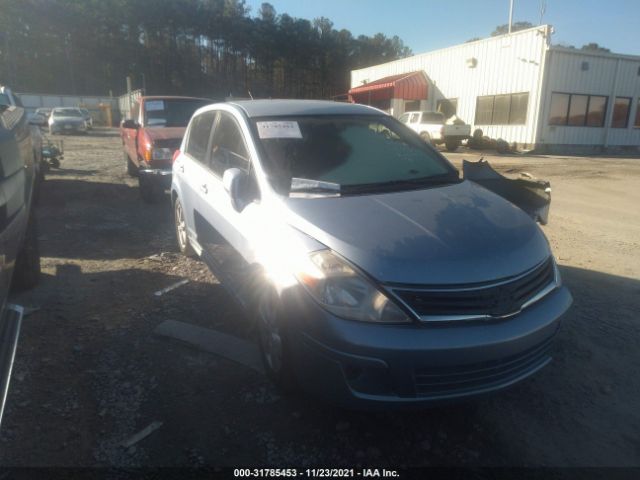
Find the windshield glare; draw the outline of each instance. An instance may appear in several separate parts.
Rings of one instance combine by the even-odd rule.
[[[59,109],[53,111],[53,116],[68,117],[82,117],[82,112],[81,114],[80,110],[74,109]]]
[[[451,165],[413,133],[393,118],[385,116],[324,116],[316,116],[258,119],[254,120],[258,141],[263,146],[264,167],[275,189],[279,192],[285,194],[291,191],[292,178],[334,183],[340,185],[341,192],[347,192],[355,187],[369,186],[373,187],[391,183],[400,184],[404,181],[424,180],[426,184],[437,177],[450,181],[457,179],[457,172]],[[282,125],[293,128],[295,133],[288,132],[281,135],[271,129],[269,134],[265,134],[265,129],[273,125]]]
[[[144,125],[148,127],[186,127],[191,117],[196,110],[212,102],[204,100],[173,100],[159,99],[157,100],[147,100],[144,105]]]

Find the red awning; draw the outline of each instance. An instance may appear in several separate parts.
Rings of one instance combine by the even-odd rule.
[[[370,82],[361,86],[355,87],[349,90],[349,94],[357,103],[369,103],[368,100],[379,100],[395,98],[406,100],[424,100],[428,98],[428,83],[426,75],[422,70],[414,72],[386,77]]]

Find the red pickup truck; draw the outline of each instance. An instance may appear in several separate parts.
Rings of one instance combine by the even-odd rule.
[[[131,110],[130,118],[123,120],[120,128],[127,173],[132,176],[138,177],[141,195],[144,201],[153,202],[159,199],[171,183],[171,171],[173,154],[180,146],[185,130],[192,115],[198,108],[215,102],[209,99],[192,97],[162,96],[144,96],[137,99]]]

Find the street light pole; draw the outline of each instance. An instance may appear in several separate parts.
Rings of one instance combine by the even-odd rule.
[[[509,16],[508,29],[508,33],[511,34],[512,32],[512,28],[513,8],[513,0],[510,0]]]

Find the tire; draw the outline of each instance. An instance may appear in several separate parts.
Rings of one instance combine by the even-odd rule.
[[[456,140],[448,140],[450,141],[445,141],[445,143],[447,151],[451,152],[455,152],[458,148],[460,146],[460,142]]]
[[[424,132],[420,134],[420,136],[427,144],[431,144],[432,143],[431,138],[428,132]]]
[[[261,358],[267,375],[272,382],[281,390],[286,393],[294,393],[299,390],[293,370],[290,349],[290,342],[281,308],[280,301],[276,291],[271,285],[263,283],[257,299],[255,311],[257,326],[257,332]]]
[[[151,179],[143,175],[139,175],[139,185],[140,193],[142,198],[145,203],[157,203],[161,197],[162,192],[159,186]]]
[[[17,290],[25,290],[35,287],[38,283],[41,270],[39,245],[38,240],[37,222],[35,218],[34,212],[31,212],[27,227],[23,244],[17,256],[14,271],[12,287]]]
[[[132,162],[128,154],[125,151],[124,156],[126,168],[126,172],[129,176],[133,177],[137,177],[138,175],[138,169],[136,165]]]
[[[180,252],[184,255],[190,257],[196,256],[196,253],[190,243],[188,237],[185,214],[179,198],[176,198],[174,205],[174,216],[176,239]]]

